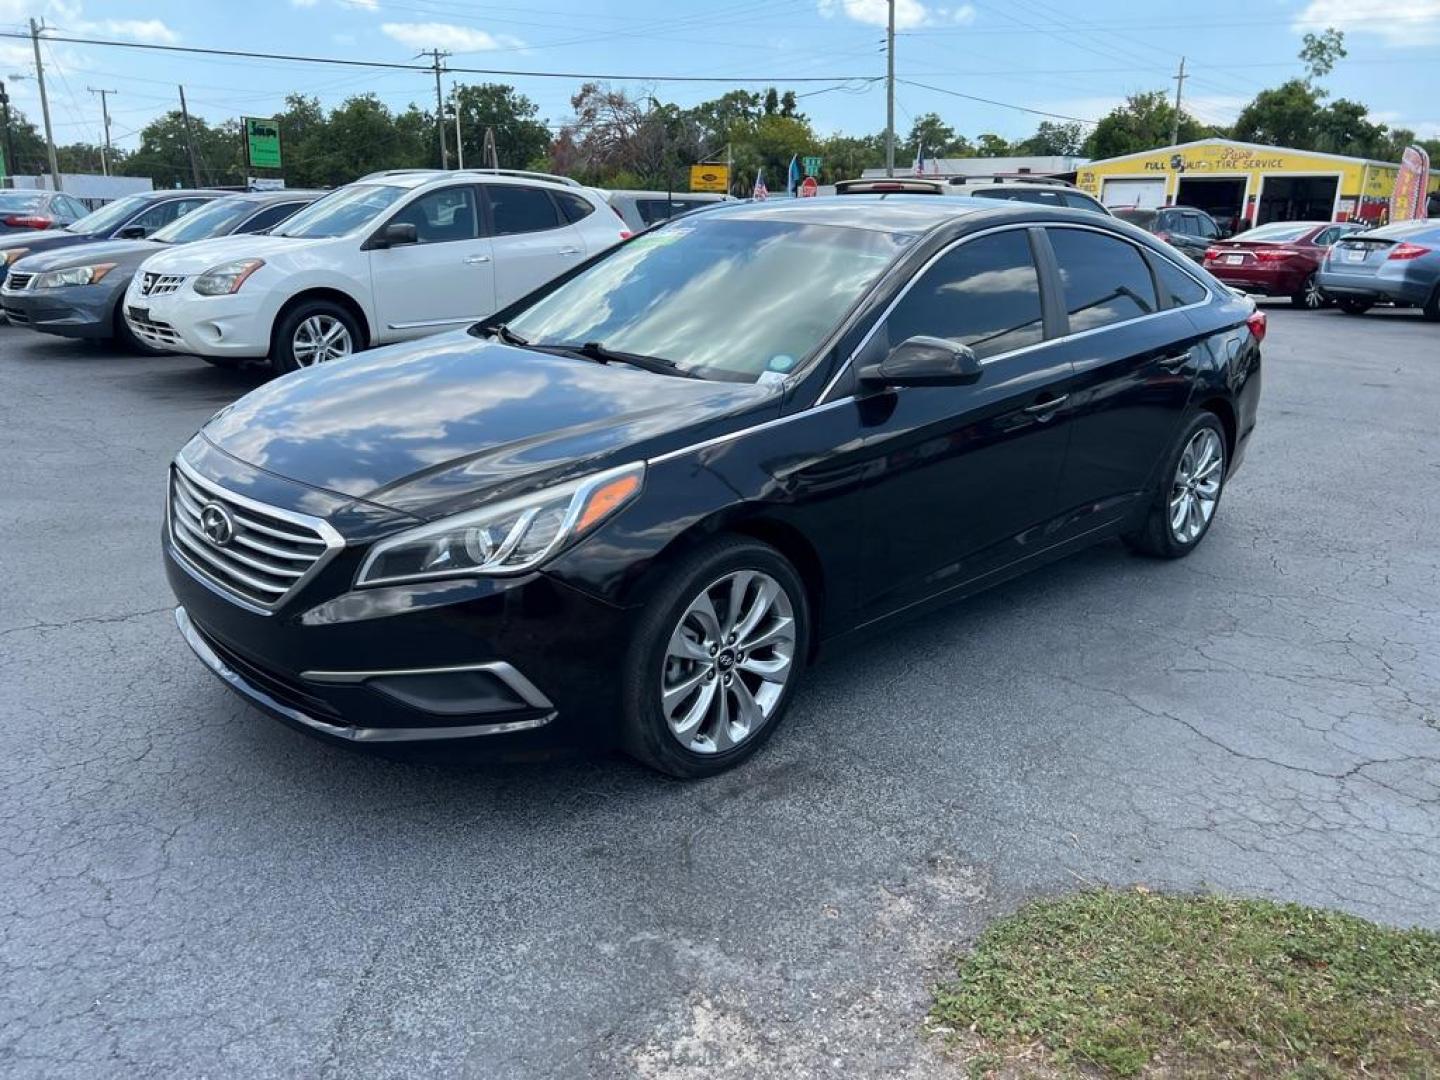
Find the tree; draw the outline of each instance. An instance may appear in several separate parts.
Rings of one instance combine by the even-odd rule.
[[[1021,155],[1046,156],[1070,156],[1079,154],[1084,141],[1084,134],[1080,123],[1057,123],[1043,120],[1039,125],[1035,135],[1015,145],[1014,150]]]
[[[459,106],[461,131],[467,164],[472,167],[487,164],[481,156],[486,128],[494,130],[497,158],[504,168],[525,168],[543,162],[551,144],[551,134],[545,121],[538,118],[539,108],[535,103],[509,85],[493,83],[459,85],[453,99]]]
[[[996,134],[987,132],[980,135],[976,141],[975,146],[976,157],[1002,157],[1009,156],[1012,152],[1012,147],[1008,140]]]
[[[953,127],[948,124],[936,113],[930,111],[915,118],[903,145],[918,152],[922,147],[927,158],[945,156],[948,150],[956,140],[956,133]]]
[[[179,110],[172,110],[153,121],[141,130],[141,146],[126,160],[126,170],[131,175],[147,177],[159,188],[188,187],[194,183],[187,146],[187,135],[184,120]],[[213,126],[196,116],[190,117],[189,135],[202,185],[238,185],[244,182],[246,169],[243,158],[243,142],[238,122],[233,120]]]
[[[1245,141],[1314,150],[1324,92],[1306,79],[1290,79],[1277,87],[1260,91],[1238,116],[1233,129],[1235,138]]]
[[[816,152],[822,157],[822,180],[830,184],[837,180],[859,178],[866,168],[883,167],[885,159],[884,134],[858,137],[836,134],[820,142]]]
[[[1330,73],[1338,60],[1346,57],[1348,53],[1344,46],[1344,34],[1331,26],[1319,35],[1309,31],[1304,35],[1302,48],[1298,54],[1300,59],[1305,63],[1309,79],[1313,81]]]
[[[1085,141],[1082,152],[1091,159],[1101,159],[1150,150],[1168,145],[1175,110],[1164,91],[1131,94],[1124,103],[1102,118]],[[1179,126],[1179,142],[1197,141],[1208,133],[1205,126],[1182,111]]]
[[[15,162],[6,161],[6,172],[19,175],[34,175],[48,172],[48,160],[44,138],[34,124],[19,110],[12,105],[10,109],[10,135],[14,145]],[[0,151],[5,149],[3,133],[0,133]]]

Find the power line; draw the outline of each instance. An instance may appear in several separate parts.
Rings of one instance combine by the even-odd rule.
[[[973,101],[1041,116],[1092,125],[1099,124],[1097,120],[1076,117],[995,100],[946,89],[904,78],[897,78],[897,82],[958,98]]]

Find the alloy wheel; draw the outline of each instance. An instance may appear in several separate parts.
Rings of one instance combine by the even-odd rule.
[[[306,367],[347,356],[353,352],[353,341],[349,330],[341,320],[332,315],[317,314],[305,319],[296,329],[292,342],[292,351],[297,367]]]
[[[753,737],[773,715],[791,675],[795,660],[796,626],[792,601],[778,580],[761,571],[739,570],[722,576],[693,598],[669,637],[660,682],[661,708],[670,732],[681,745],[692,752],[707,755],[726,752]]]
[[[1308,310],[1317,310],[1325,305],[1325,297],[1318,284],[1316,275],[1311,274],[1306,280],[1302,290],[1303,298],[1303,307]]]
[[[1224,447],[1220,436],[1212,427],[1201,427],[1189,441],[1178,463],[1168,504],[1170,529],[1175,539],[1182,544],[1193,544],[1205,530],[1214,514],[1220,493],[1224,474]]]

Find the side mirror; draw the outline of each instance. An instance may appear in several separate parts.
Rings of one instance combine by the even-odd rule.
[[[410,245],[418,243],[418,233],[415,225],[410,223],[389,223],[375,239],[373,246],[381,248]]]
[[[971,347],[948,339],[926,336],[914,336],[894,347],[881,362],[863,367],[859,373],[860,382],[872,387],[947,386],[972,384],[981,377],[983,369]]]
[[[137,239],[144,238],[148,235],[149,231],[145,226],[139,225],[131,225],[123,228],[118,232],[117,237],[121,239]]]

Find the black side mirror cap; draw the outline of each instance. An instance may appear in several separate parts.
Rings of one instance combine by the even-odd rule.
[[[148,235],[149,231],[146,227],[139,225],[131,225],[123,228],[118,232],[117,237],[121,239],[137,239],[144,238]]]
[[[915,386],[951,386],[972,384],[982,376],[983,368],[971,347],[949,339],[921,335],[909,338],[893,348],[882,361],[862,368],[858,374],[860,382],[873,388]]]
[[[376,248],[385,248],[415,244],[419,241],[416,225],[409,223],[390,223],[383,228],[373,239],[370,246]]]

